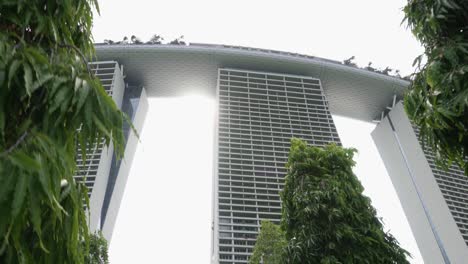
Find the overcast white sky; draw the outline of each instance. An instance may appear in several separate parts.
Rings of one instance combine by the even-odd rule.
[[[325,1],[307,0],[274,1],[248,0],[225,1],[221,0],[181,1],[119,0],[100,0],[101,16],[95,16],[94,37],[96,42],[101,42],[105,39],[120,40],[125,36],[135,35],[146,41],[154,34],[161,34],[169,41],[181,35],[189,42],[238,45],[302,53],[341,61],[354,55],[359,65],[364,66],[370,61],[378,68],[390,67],[400,69],[403,75],[412,73],[412,60],[422,52],[422,48],[401,23],[403,16],[401,9],[405,4],[406,0],[329,0]],[[213,98],[203,98],[191,95],[183,98],[164,99],[154,98],[150,100],[150,107],[141,136],[142,143],[138,148],[129,178],[110,247],[110,260],[112,264],[131,263],[209,263],[210,257],[212,159],[214,114],[215,107]],[[413,254],[412,263],[423,263],[415,242],[395,192],[370,135],[375,125],[345,118],[333,116],[343,144],[359,149],[355,171],[365,187],[365,194],[369,196],[386,226],[405,248]]]

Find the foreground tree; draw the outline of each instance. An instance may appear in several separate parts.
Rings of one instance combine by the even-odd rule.
[[[414,61],[418,66],[418,71],[415,75],[409,91],[406,95],[404,100],[406,112],[411,120],[419,127],[422,139],[435,153],[440,164],[445,165],[456,162],[468,173],[468,38],[468,0],[409,0],[404,10],[408,24],[416,38],[420,41],[425,49],[424,57],[428,60],[424,66],[420,66],[422,55]]]
[[[298,264],[315,263],[410,263],[405,259],[409,254],[404,249],[400,248],[395,238],[391,234],[383,232],[383,227],[369,199],[362,194],[363,188],[358,179],[353,173],[352,168],[355,164],[353,160],[354,149],[347,149],[334,145],[329,145],[323,148],[311,146],[300,140],[293,138],[287,166],[288,171],[283,192],[281,193],[282,203],[282,228],[285,232],[288,245],[285,254],[284,263],[293,263]]]
[[[107,241],[103,236],[101,232],[96,232],[98,233],[95,233],[90,236],[89,249],[89,254],[85,259],[85,263],[88,264],[107,264],[109,263],[108,256],[108,245]]]
[[[249,261],[250,264],[282,264],[282,254],[287,244],[284,234],[278,226],[269,221],[262,221],[260,231],[254,248],[253,253]]]
[[[123,116],[88,67],[87,58],[92,58],[94,52],[91,34],[93,8],[98,6],[95,0],[28,1],[20,0],[2,0],[0,4],[0,214],[0,263],[83,263],[89,254],[89,236],[85,211],[83,204],[88,205],[87,190],[83,184],[74,181],[75,159],[78,149],[85,157],[88,149],[93,147],[97,141],[103,139],[106,145],[113,141],[117,153],[122,153],[123,140],[122,127]]]

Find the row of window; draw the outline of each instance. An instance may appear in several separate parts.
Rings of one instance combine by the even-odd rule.
[[[284,92],[267,90],[253,89],[242,88],[233,86],[228,87],[222,86],[219,92],[219,96],[224,97],[231,97],[229,96],[238,97],[256,99],[260,99],[264,100],[266,99],[270,101],[277,101],[300,102],[304,102],[296,99],[307,99],[324,100],[324,96],[319,91],[315,92],[309,92],[307,93],[303,92],[299,92],[288,90]]]
[[[321,119],[317,118],[311,118],[307,115],[301,116],[289,116],[289,119],[277,118],[272,119],[264,117],[253,117],[245,115],[231,115],[219,114],[219,123],[247,124],[257,126],[268,127],[283,127],[287,128],[291,127],[293,128],[297,125],[302,124],[302,122],[308,123],[304,126],[311,127],[324,127],[324,125],[330,129],[334,129],[332,125],[333,122],[331,118],[325,118]],[[286,124],[289,126],[284,126]]]
[[[319,85],[319,79],[292,77],[286,77],[278,75],[262,74],[248,73],[224,72],[219,74],[220,80],[224,80],[241,81],[247,80],[253,83],[259,83],[262,81],[281,81],[290,82],[298,84],[312,84]]]
[[[269,109],[265,109],[264,111],[236,110],[223,110],[221,109],[219,114],[220,118],[240,116],[236,119],[244,119],[249,118],[249,120],[258,121],[264,120],[267,122],[271,122],[270,119],[272,118],[276,119],[289,120],[293,120],[300,121],[298,120],[309,121],[311,117],[320,118],[320,117],[331,120],[331,115],[319,113],[314,111],[299,110],[295,109],[285,110],[279,110],[265,111]],[[264,119],[258,119],[262,117]]]
[[[277,167],[276,172],[271,172],[263,170],[256,171],[252,170],[238,170],[230,169],[232,170],[226,169],[219,169],[219,175],[222,176],[230,177],[237,176],[248,176],[262,178],[260,177],[276,178],[281,175],[285,175],[287,171],[286,168],[278,168]]]
[[[269,183],[282,183],[284,180],[284,174],[285,170],[283,170],[279,173],[277,172],[273,172],[266,174],[268,175],[256,175],[255,173],[250,175],[239,175],[220,173],[218,175],[219,180],[238,181],[250,182]]]
[[[279,200],[279,193],[280,189],[273,189],[254,187],[234,187],[227,185],[218,185],[218,190],[220,193],[225,192],[245,193],[250,194],[269,195],[272,197],[276,196],[278,199],[275,200]]]
[[[286,107],[290,110],[298,111],[306,109],[318,109],[323,110],[327,109],[327,105],[324,101],[313,99],[307,99],[305,102],[302,98],[283,100],[268,100],[264,98],[248,98],[244,96],[220,96],[218,97],[220,105],[240,105],[243,103],[260,108],[264,108],[266,107],[259,107],[262,106],[272,107],[270,106]]]
[[[337,136],[337,133],[323,132],[316,132],[310,133],[310,129],[304,129],[306,128],[298,129],[292,129],[287,127],[285,128],[276,128],[274,132],[265,127],[263,131],[259,130],[246,130],[248,131],[237,129],[224,129],[219,132],[219,137],[225,139],[236,139],[234,138],[243,139],[256,139],[261,140],[262,137],[266,137],[270,138],[269,141],[273,140],[278,141],[288,142],[291,137],[303,138],[324,137],[330,137],[332,138]],[[281,130],[281,133],[276,131]]]
[[[308,105],[315,105],[319,103],[323,102],[324,98],[322,99],[314,99],[294,98],[288,97],[288,99],[282,100],[268,100],[268,98],[262,98],[261,96],[257,96],[250,98],[246,94],[236,93],[231,93],[230,96],[226,96],[220,95],[219,98],[220,103],[223,103],[223,101],[245,101],[250,100],[250,104],[260,104],[262,103],[268,105],[272,105],[272,102],[277,102],[278,105],[282,104],[283,105],[287,105],[290,110],[295,111],[299,111],[304,109],[308,109]],[[324,109],[326,104],[323,104]]]
[[[248,182],[228,181],[219,181],[219,184],[225,186],[239,187],[243,187],[260,188],[276,189],[280,189],[282,186],[278,184],[268,184],[255,182]]]
[[[318,84],[319,80],[314,78],[308,77],[285,75],[267,73],[253,72],[240,70],[224,69],[220,69],[219,73],[219,77],[222,79],[240,77],[248,77],[252,79],[259,79],[280,80],[296,82],[313,83]]]
[[[304,108],[302,107],[298,109],[291,109],[299,107],[295,104],[290,103],[292,102],[278,101],[270,101],[266,102],[262,100],[263,101],[257,101],[253,99],[249,100],[239,100],[236,98],[231,98],[234,100],[225,100],[220,97],[220,101],[219,110],[239,110],[244,109],[255,110],[259,112],[264,112],[268,110],[274,110],[291,111],[296,112],[302,110],[307,110],[311,112],[315,112],[320,113],[327,112],[327,108],[325,103],[314,104],[308,105]]]
[[[268,201],[247,200],[237,199],[221,199],[223,198],[219,199],[219,203],[223,204],[242,205],[248,205],[253,206],[251,205],[256,205],[265,207],[266,206],[275,207],[279,207],[282,205],[278,202],[270,201],[266,202]]]
[[[294,92],[299,94],[315,92],[316,93],[322,92],[320,86],[316,84],[308,84],[289,82],[279,82],[275,81],[267,82],[260,80],[249,80],[245,81],[239,80],[220,80],[219,85],[221,90],[235,90],[243,92],[253,91],[262,93],[287,92]]]
[[[278,194],[270,195],[261,194],[249,193],[245,193],[237,192],[239,193],[229,192],[219,192],[218,195],[221,198],[243,199],[251,199],[269,201],[279,201],[279,196]]]
[[[259,95],[270,98],[270,100],[276,100],[279,98],[289,97],[304,98],[314,98],[323,97],[322,92],[319,88],[313,89],[313,87],[305,87],[306,89],[301,91],[297,89],[287,87],[286,89],[282,89],[278,87],[272,87],[272,88],[261,85],[257,85],[241,86],[233,85],[221,84],[219,93],[224,96],[228,96],[230,92],[243,93],[248,94]],[[319,97],[313,97],[317,95]]]
[[[251,131],[251,134],[259,133],[272,132],[281,132],[283,137],[290,137],[292,136],[290,127],[284,128],[280,126],[272,126],[271,123],[265,122],[248,121],[244,120],[237,119],[231,120],[227,119],[219,123],[219,129],[238,129]],[[309,130],[306,134],[311,134],[316,132],[326,132],[333,135],[336,135],[336,131],[333,126],[329,123],[325,124],[313,124],[307,121],[291,121],[291,125],[300,125],[305,127]],[[309,132],[313,131],[312,133]]]
[[[285,83],[273,81],[269,82],[258,82],[253,80],[248,82],[238,81],[220,80],[219,84],[220,90],[231,90],[235,88],[240,91],[245,92],[256,90],[256,92],[266,92],[270,93],[275,91],[280,92],[292,92],[300,94],[307,94],[311,91],[317,91],[321,92],[319,85],[303,84],[296,84],[289,82]]]

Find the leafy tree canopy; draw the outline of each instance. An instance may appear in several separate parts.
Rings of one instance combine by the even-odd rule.
[[[90,254],[85,257],[85,263],[88,264],[109,264],[108,255],[108,245],[107,241],[103,236],[101,232],[93,233],[90,237],[89,249],[89,253]]]
[[[254,248],[253,253],[249,260],[249,264],[282,264],[282,254],[287,244],[284,234],[278,226],[269,221],[262,221],[259,235],[257,236],[257,240]]]
[[[421,66],[422,55],[417,58],[414,63],[418,65],[418,72],[414,75],[414,79],[404,101],[406,112],[411,120],[419,127],[422,139],[435,153],[440,164],[448,165],[452,162],[456,162],[468,173],[468,38],[468,0],[409,0],[407,5],[404,9],[406,20],[414,35],[421,43],[425,49],[424,57],[428,60],[425,65]]]
[[[383,227],[369,199],[362,194],[363,188],[359,181],[352,171],[354,164],[353,157],[355,150],[332,145],[321,147],[308,146],[306,142],[293,138],[287,165],[288,173],[285,179],[285,186],[281,194],[282,202],[282,228],[285,232],[288,243],[285,255],[284,263],[295,263],[300,264],[311,263],[409,263],[406,259],[408,252],[399,247],[398,243],[392,235],[383,231]]]
[[[124,37],[122,41],[114,41],[109,39],[105,39],[103,43],[110,45],[114,44],[125,45],[140,44],[138,45],[145,44],[153,44],[151,45],[158,44],[163,44],[162,42],[164,39],[161,35],[155,34],[146,42],[141,41],[141,39],[140,39],[134,35],[131,36],[130,41],[127,36]],[[181,36],[165,44],[176,45],[189,45],[184,41],[184,37],[182,34]]]
[[[70,0],[52,1],[30,0],[1,0],[0,5],[0,233],[0,263],[82,263],[89,252],[89,236],[86,216],[83,204],[88,205],[86,186],[73,180],[77,152],[86,157],[86,152],[102,139],[106,145],[113,141],[117,153],[121,155],[123,146],[122,114],[89,69],[87,62],[94,54],[91,32],[93,8],[97,8],[96,0]]]

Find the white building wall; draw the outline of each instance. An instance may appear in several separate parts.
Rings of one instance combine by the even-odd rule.
[[[119,168],[117,178],[115,183],[105,221],[102,230],[104,236],[110,244],[116,220],[124,193],[129,174],[134,157],[135,152],[139,142],[139,139],[133,130],[130,130],[122,161]],[[133,126],[139,134],[142,130],[144,122],[149,106],[145,89],[143,88],[139,99],[139,103],[134,117]]]
[[[107,147],[101,142],[96,146],[89,148],[87,161],[84,163],[79,153],[77,158],[78,166],[75,177],[76,180],[85,182],[88,188],[90,197],[90,204],[89,211],[90,215],[89,222],[90,231],[93,232],[100,230],[101,225],[102,211],[109,181],[108,181],[113,159],[114,149],[112,142]],[[138,143],[138,139],[134,132],[131,130],[125,148],[124,156],[120,166],[107,213],[106,220],[102,229],[104,237],[110,242],[115,222],[117,216],[135,151]],[[107,93],[112,97],[118,108],[122,107],[123,98],[125,91],[125,83],[122,69],[116,61],[100,61],[91,63],[90,64],[92,71],[100,80]],[[137,131],[141,131],[148,107],[148,103],[145,89],[143,88],[140,96],[138,105],[133,122],[134,127]]]
[[[468,249],[447,205],[440,189],[432,172],[431,168],[421,147],[411,124],[405,113],[401,101],[392,110],[381,122],[371,134],[382,158],[396,190],[417,242],[419,248],[425,262],[429,264],[449,263],[456,264],[468,263]]]

